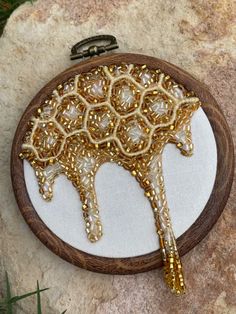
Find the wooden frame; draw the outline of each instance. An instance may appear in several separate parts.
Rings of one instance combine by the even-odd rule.
[[[183,84],[188,90],[193,90],[203,103],[203,109],[208,117],[214,133],[217,146],[217,172],[213,190],[207,203],[201,214],[188,230],[177,239],[177,244],[180,255],[184,255],[201,241],[211,229],[219,217],[225,206],[229,195],[233,179],[234,165],[234,152],[232,139],[229,128],[221,110],[216,101],[209,92],[206,86],[198,81],[186,72],[171,64],[156,58],[141,55],[124,53],[126,54],[113,54],[94,58],[80,63],[68,69],[56,77],[51,81],[36,95],[27,108],[22,117],[17,128],[12,146],[11,165],[11,172],[13,188],[18,205],[25,220],[31,229],[40,240],[52,251],[70,263],[89,270],[103,273],[116,274],[130,274],[148,271],[156,268],[162,265],[160,250],[155,251],[145,255],[127,258],[110,258],[97,256],[86,253],[75,248],[66,243],[56,236],[44,223],[40,218],[34,208],[31,202],[27,192],[24,176],[23,161],[18,157],[21,150],[22,140],[27,127],[27,123],[38,107],[55,88],[56,86],[81,72],[86,72],[99,65],[103,65],[118,64],[122,62],[141,64],[145,64],[150,68],[159,68],[172,77],[179,83]]]

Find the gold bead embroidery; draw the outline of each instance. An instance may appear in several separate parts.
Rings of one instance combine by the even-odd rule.
[[[120,64],[122,65],[100,66],[87,73],[80,74],[59,85],[45,102],[41,104],[28,127],[24,140],[20,157],[28,160],[34,169],[39,185],[39,190],[45,200],[50,200],[53,195],[53,186],[55,178],[60,174],[65,174],[78,191],[81,199],[86,232],[89,240],[96,243],[102,235],[102,228],[94,183],[96,174],[100,166],[106,162],[114,162],[128,170],[137,180],[143,189],[152,207],[164,264],[165,280],[175,294],[181,294],[185,289],[181,263],[171,225],[169,210],[165,193],[164,180],[162,172],[162,153],[165,146],[169,142],[174,143],[184,156],[190,156],[193,151],[190,123],[193,113],[200,105],[199,99],[158,69],[149,69],[146,65]]]

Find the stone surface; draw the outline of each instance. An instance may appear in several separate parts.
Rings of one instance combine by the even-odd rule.
[[[235,112],[236,90],[236,51],[235,47],[236,29],[236,5],[234,0],[209,1],[197,0],[181,0],[177,2],[162,0],[156,2],[149,0],[110,0],[92,1],[38,0],[33,5],[27,3],[18,8],[9,20],[0,42],[0,168],[0,193],[1,197],[0,230],[0,287],[3,288],[4,270],[8,271],[15,293],[22,293],[34,289],[38,278],[42,287],[51,287],[42,297],[44,314],[60,313],[67,308],[69,313],[95,313],[99,314],[110,313],[198,313],[231,314],[236,313],[236,222],[235,218],[236,188],[234,184],[228,203],[222,215],[208,236],[196,247],[183,258],[187,286],[188,290],[185,296],[178,298],[172,296],[163,283],[161,270],[130,276],[112,276],[93,273],[77,268],[65,262],[45,248],[28,228],[20,214],[13,195],[10,179],[9,160],[11,145],[17,123],[26,106],[39,89],[48,81],[71,64],[68,57],[68,48],[78,41],[86,37],[97,34],[111,33],[118,37],[121,51],[137,52],[157,56],[173,63],[188,71],[207,84],[224,111],[234,137],[236,141],[236,119]],[[17,312],[30,314],[36,312],[35,297],[18,305]]]

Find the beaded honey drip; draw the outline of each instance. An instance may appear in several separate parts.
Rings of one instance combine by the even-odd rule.
[[[40,105],[37,112],[30,122],[23,142],[21,157],[27,159],[31,164],[35,171],[39,186],[39,190],[45,200],[51,200],[53,193],[53,185],[56,177],[60,174],[65,174],[75,187],[80,195],[86,232],[89,240],[93,243],[102,237],[102,227],[96,195],[95,186],[95,176],[100,166],[106,162],[114,162],[128,170],[137,180],[145,192],[153,211],[156,228],[160,243],[165,273],[165,280],[173,292],[180,295],[185,289],[182,268],[171,224],[170,215],[166,197],[162,169],[162,154],[166,143],[174,143],[184,156],[190,156],[193,151],[190,122],[193,114],[200,105],[200,101],[194,94],[175,82],[172,78],[159,70],[150,69],[145,66],[123,63],[119,65],[100,66],[87,73],[78,74],[57,87],[46,101]]]

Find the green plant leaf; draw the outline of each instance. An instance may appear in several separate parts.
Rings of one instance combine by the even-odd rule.
[[[6,313],[6,309],[5,305],[0,305],[0,313]]]
[[[37,282],[37,290],[32,292],[28,293],[18,296],[12,296],[11,291],[10,282],[8,277],[8,273],[6,271],[6,298],[0,301],[0,313],[13,314],[13,304],[21,300],[29,297],[33,295],[37,294],[37,314],[42,314],[41,306],[41,302],[40,293],[49,289],[49,288],[40,289],[38,281]],[[66,311],[62,312],[65,313]]]
[[[41,302],[40,293],[39,284],[37,280],[37,314],[42,314],[41,306]]]
[[[61,313],[62,314],[64,314],[68,311],[66,310]]]
[[[9,303],[9,299],[10,301],[12,297],[11,296],[11,291],[10,284],[8,276],[8,275],[7,271],[5,274],[6,278],[6,306],[7,314],[13,314],[13,308],[11,303]]]
[[[12,297],[9,301],[10,304],[11,302],[11,304],[23,299],[24,299],[30,296],[34,295],[38,293],[38,290],[36,290],[36,291],[25,294],[20,296],[16,296]],[[43,288],[45,289],[40,289],[39,292],[40,293],[49,289],[50,288]]]

